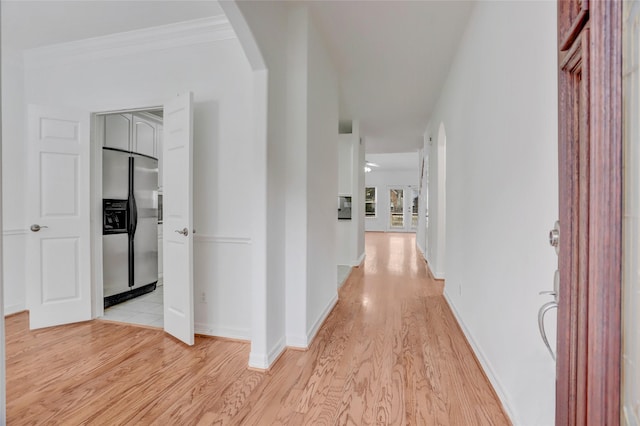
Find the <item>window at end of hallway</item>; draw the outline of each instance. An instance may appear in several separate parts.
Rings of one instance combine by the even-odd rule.
[[[376,187],[365,187],[365,209],[366,217],[376,217]]]

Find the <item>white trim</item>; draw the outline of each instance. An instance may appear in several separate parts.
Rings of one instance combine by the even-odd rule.
[[[288,335],[287,338],[287,347],[291,347],[299,349],[308,349],[319,330],[331,312],[338,302],[338,294],[336,293],[319,316],[312,326],[307,332],[307,336],[295,335],[296,336]]]
[[[432,270],[433,275],[435,279],[440,280],[445,280],[445,275],[443,272]]]
[[[26,235],[28,234],[28,230],[26,229],[4,229],[2,233],[3,236],[9,236]]]
[[[317,333],[322,325],[325,321],[336,305],[338,301],[338,295],[336,292],[333,297],[329,302],[323,311],[317,319],[310,330],[307,333],[307,348],[311,344]]]
[[[268,355],[266,354],[260,354],[250,353],[249,360],[249,367],[267,370],[273,363],[282,353],[286,349],[285,340],[283,336],[270,351]]]
[[[24,52],[24,68],[36,68],[42,66],[50,66],[51,64],[72,63],[80,61],[93,61],[99,59],[135,54],[137,53],[232,39],[237,38],[226,16],[221,15],[209,17],[142,29],[47,46],[31,49]]]
[[[17,313],[18,312],[25,311],[26,309],[24,304],[14,304],[16,305],[5,306],[4,309],[4,316],[6,316]]]
[[[308,337],[305,335],[287,335],[286,339],[286,343],[287,347],[290,347],[300,349],[307,349],[309,345]]]
[[[194,238],[195,242],[204,243],[232,244],[241,244],[250,245],[251,243],[251,238],[241,237],[219,236],[212,235],[196,234],[195,233]]]
[[[444,297],[448,305],[464,334],[482,367],[486,375],[503,405],[505,412],[512,424],[515,424],[514,420],[515,418],[514,411],[512,408],[512,404],[506,393],[491,364],[475,340],[456,309],[455,306],[449,297],[445,287]]]
[[[217,326],[204,323],[194,323],[194,330],[196,334],[229,338],[250,341],[250,328],[225,327]]]
[[[364,252],[363,252],[359,259],[354,262],[351,266],[356,267],[358,267],[364,261],[366,257],[366,253]]]

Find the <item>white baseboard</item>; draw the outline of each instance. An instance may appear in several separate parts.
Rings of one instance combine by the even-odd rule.
[[[491,364],[471,334],[448,295],[445,288],[444,297],[447,303],[458,323],[482,367],[486,375],[502,403],[504,409],[512,424],[516,424],[514,421],[515,417],[511,402],[506,393]]]
[[[306,335],[287,335],[286,340],[286,346],[289,347],[300,349],[307,349],[308,347],[308,339]]]
[[[445,280],[445,276],[444,272],[443,272],[432,270],[433,275],[435,279],[440,280]]]
[[[16,305],[5,306],[4,309],[4,314],[5,316],[9,315],[26,310],[26,308],[24,304],[14,304]]]
[[[337,303],[338,301],[338,295],[336,292],[333,297],[325,307],[325,308],[315,322],[311,328],[307,333],[307,347],[309,346],[315,337],[320,328]]]
[[[265,354],[257,354],[253,352],[251,352],[249,357],[249,361],[248,365],[250,368],[254,368],[258,369],[265,370],[268,368],[267,355]]]
[[[357,267],[362,264],[366,257],[366,253],[364,251],[359,258],[354,263],[350,266]]]
[[[286,349],[284,337],[279,340],[269,352],[268,354],[258,354],[251,352],[249,358],[249,367],[263,370],[267,370],[273,363],[282,353]]]
[[[252,351],[249,355],[249,368],[256,368],[260,370],[268,370],[274,362],[282,353],[286,348],[284,341],[284,337],[282,337],[273,347],[268,354],[257,354]]]
[[[320,328],[339,300],[336,293],[316,320],[306,336],[287,336],[285,342],[285,337],[281,338],[278,342],[270,351],[268,355],[262,354],[250,353],[249,362],[249,367],[260,369],[268,369],[287,347],[302,349],[307,349],[312,342]]]
[[[320,328],[330,313],[338,302],[337,292],[329,302],[307,333],[306,336],[302,335],[288,335],[286,339],[286,346],[299,349],[308,349]]]
[[[250,329],[246,328],[223,327],[202,323],[194,323],[194,329],[195,333],[203,335],[228,338],[242,340],[246,340],[250,341],[251,339]]]

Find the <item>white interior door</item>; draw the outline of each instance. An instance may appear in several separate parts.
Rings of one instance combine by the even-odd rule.
[[[30,229],[27,241],[27,305],[30,312],[30,325],[32,329],[87,320],[91,319],[90,232],[90,118],[89,112],[36,106],[31,105],[28,111],[29,154],[28,159],[28,218]]]
[[[192,102],[193,94],[189,92],[180,96],[164,105],[163,172],[163,249],[165,262],[163,271],[164,291],[164,330],[189,345],[194,345],[194,340],[193,251],[192,176],[192,129],[193,125]]]

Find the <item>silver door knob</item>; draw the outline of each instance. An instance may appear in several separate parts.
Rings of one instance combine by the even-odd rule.
[[[180,234],[184,236],[188,236],[189,232],[187,228],[183,228],[182,230],[175,230],[175,232]]]
[[[43,228],[48,228],[48,226],[41,226],[38,224],[34,224],[30,226],[30,230],[33,232],[37,232],[41,230]]]

